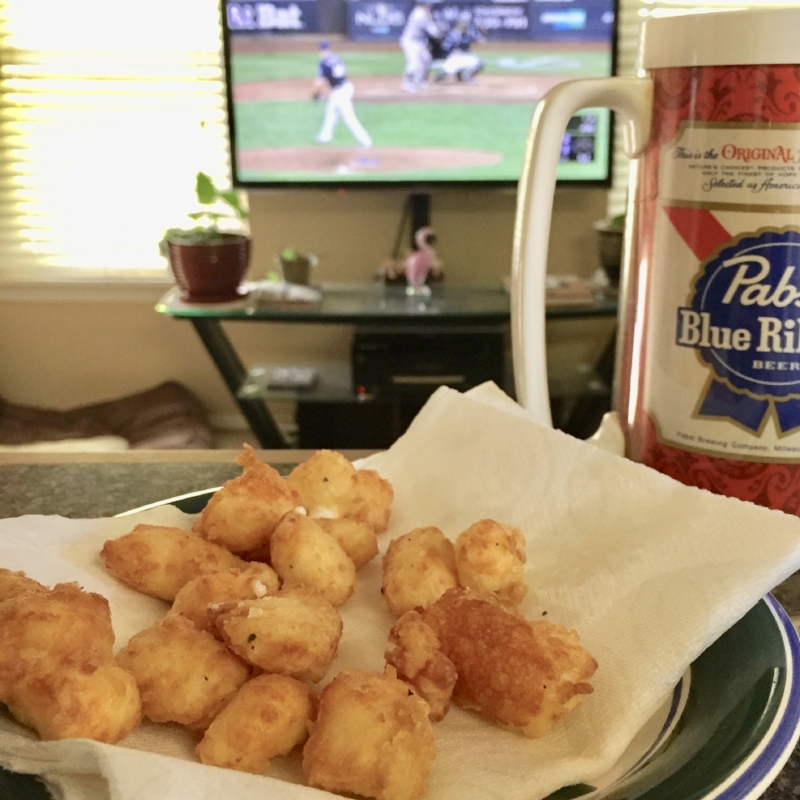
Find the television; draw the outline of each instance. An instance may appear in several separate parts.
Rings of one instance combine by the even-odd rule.
[[[567,79],[613,75],[615,65],[616,0],[432,0],[427,9],[432,21],[423,52],[409,53],[403,32],[412,14],[418,24],[426,10],[413,0],[221,0],[233,184],[240,189],[390,186],[426,192],[439,186],[515,187],[521,173],[526,137],[535,105],[548,89]],[[557,176],[560,183],[610,185],[612,120],[608,109],[582,109],[570,121],[563,140]],[[320,70],[324,58],[333,80]],[[325,129],[326,112],[336,124]],[[334,93],[340,106],[331,110]]]

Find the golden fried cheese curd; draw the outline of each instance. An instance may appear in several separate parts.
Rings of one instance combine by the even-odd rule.
[[[316,696],[306,684],[288,676],[262,674],[245,683],[232,699],[210,724],[196,750],[201,763],[259,774],[266,772],[273,757],[286,754],[307,739],[309,727],[316,714]]]
[[[99,594],[83,591],[77,583],[58,584],[51,590],[25,592],[0,603],[0,702],[4,702],[15,685],[21,679],[65,669],[91,669],[113,661],[114,635],[108,601]]]
[[[53,671],[29,676],[16,684],[7,702],[9,711],[20,723],[36,730],[43,740],[82,738],[113,744],[123,739],[137,727],[142,718],[142,706],[139,690],[132,674],[113,663],[96,667],[80,668],[76,667],[60,668]]]
[[[302,505],[312,517],[324,516],[339,517],[338,500],[350,490],[353,476],[356,470],[352,463],[340,453],[324,449],[316,452],[305,461],[295,466],[286,478],[287,482],[299,495]]]
[[[386,662],[396,668],[397,677],[409,684],[417,695],[423,698],[430,707],[429,716],[432,721],[440,721],[447,713],[458,674],[451,660],[442,652],[440,643],[434,632],[423,620],[418,611],[412,610],[402,615],[391,630],[385,655]]]
[[[259,598],[277,592],[280,586],[280,580],[272,568],[266,564],[254,562],[245,566],[203,575],[188,582],[178,591],[169,614],[178,614],[187,618],[200,630],[205,630],[217,638],[221,638],[214,622],[215,614],[209,612],[209,606],[217,603]]]
[[[144,715],[154,722],[175,722],[197,729],[205,729],[250,676],[251,670],[222,643],[206,632],[196,629],[190,621],[179,615],[168,615],[155,625],[133,636],[126,646],[117,654],[117,664],[133,673],[141,694]]]
[[[109,571],[119,580],[142,593],[171,602],[182,587],[191,580],[204,574],[242,566],[244,562],[225,548],[208,541],[193,533],[176,527],[139,524],[130,533],[105,542],[100,555]]]
[[[458,585],[453,543],[437,527],[421,527],[391,541],[383,558],[383,593],[390,610],[397,617],[417,607],[426,608],[435,601],[448,589]]]
[[[304,585],[316,589],[335,606],[341,605],[352,595],[356,587],[356,569],[352,561],[334,538],[303,513],[292,511],[284,516],[273,533],[270,542],[270,559],[272,567],[280,578],[284,587]]]
[[[473,524],[457,537],[454,544],[456,564],[459,584],[465,588],[492,592],[505,604],[514,606],[520,604],[528,588],[523,582],[523,572],[526,559],[524,537],[519,529],[490,519],[484,519]]]
[[[435,755],[434,737],[426,702],[410,692],[407,684],[397,679],[391,666],[383,674],[356,670],[341,671],[322,691],[319,700],[317,719],[303,750],[303,771],[310,786],[338,793],[352,793],[382,800],[423,800],[431,765]]]
[[[313,521],[334,538],[351,560],[358,571],[376,556],[379,550],[377,537],[374,527],[368,523],[357,520],[345,518],[330,518],[316,517]]]
[[[589,682],[597,667],[597,662],[581,644],[576,632],[543,620],[531,621],[502,607],[494,595],[475,592],[458,587],[449,590],[423,614],[423,618],[437,635],[443,651],[454,664],[458,674],[453,697],[462,706],[475,710],[494,722],[518,731],[531,738],[540,737],[584,700],[593,690]]]
[[[20,571],[15,572],[4,568],[0,568],[0,602],[11,598],[28,591],[49,591],[47,587],[27,576],[24,572]]]
[[[211,498],[195,522],[194,530],[206,539],[224,546],[233,553],[245,555],[254,560],[252,552],[261,550],[267,546],[273,531],[284,514],[301,504],[297,494],[277,470],[259,460],[251,446],[246,444],[243,451],[235,461],[243,467],[243,474],[226,482]]]
[[[342,517],[368,523],[378,534],[388,527],[394,492],[390,483],[371,470],[358,470],[340,453],[329,450],[319,450],[303,463],[297,465],[287,477],[287,482],[298,494],[310,517],[337,518]]]
[[[274,595],[237,603],[223,604],[216,619],[216,624],[225,642],[233,652],[249,663],[267,672],[318,682],[325,674],[336,655],[343,628],[341,617],[334,606],[321,593],[307,587],[282,588]]]
[[[343,517],[368,523],[375,529],[376,533],[381,533],[388,528],[394,494],[393,488],[390,482],[379,475],[376,471],[367,469],[358,469],[353,476],[351,489],[341,500],[339,506]]]

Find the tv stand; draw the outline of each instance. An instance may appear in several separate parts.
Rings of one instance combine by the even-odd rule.
[[[388,446],[402,431],[430,393],[442,384],[462,390],[488,379],[494,380],[510,392],[511,375],[500,352],[510,319],[510,297],[500,284],[477,286],[437,285],[425,301],[407,297],[403,288],[367,282],[351,284],[323,284],[322,300],[317,304],[259,303],[257,294],[238,303],[198,305],[184,303],[176,286],[156,305],[156,312],[191,322],[263,449],[286,448],[289,444],[273,418],[265,400],[297,400],[301,440],[304,446],[344,448],[347,441],[358,442],[347,446],[372,448]],[[266,374],[263,368],[246,369],[220,323],[225,320],[238,321],[354,325],[356,332],[352,363],[339,364],[330,371],[319,369],[319,383],[309,391],[271,390],[258,375]],[[598,296],[592,304],[548,306],[547,319],[575,319],[616,316],[616,295]],[[583,386],[564,386],[564,396],[578,397],[585,393]]]

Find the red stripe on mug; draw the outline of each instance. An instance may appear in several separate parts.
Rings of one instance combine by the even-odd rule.
[[[681,237],[697,258],[702,262],[708,257],[721,245],[731,240],[731,236],[709,210],[686,208],[677,206],[671,207],[664,206],[664,211]]]

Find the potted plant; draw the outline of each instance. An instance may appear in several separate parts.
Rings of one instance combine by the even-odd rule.
[[[199,224],[190,228],[171,228],[166,231],[160,245],[161,252],[168,258],[175,279],[184,300],[191,302],[224,302],[238,299],[242,296],[240,285],[249,265],[251,240],[247,234],[220,230],[220,222],[234,220],[243,230],[249,215],[235,191],[220,191],[209,176],[202,172],[197,172],[195,190],[198,203],[209,208],[188,214]]]
[[[311,272],[318,262],[317,256],[312,253],[302,254],[294,248],[288,247],[283,249],[279,255],[279,260],[283,279],[288,283],[307,285],[310,281]]]
[[[610,285],[615,288],[619,286],[626,218],[625,213],[612,218],[596,222],[593,227],[597,233],[597,241],[598,255],[601,266],[607,277]]]

